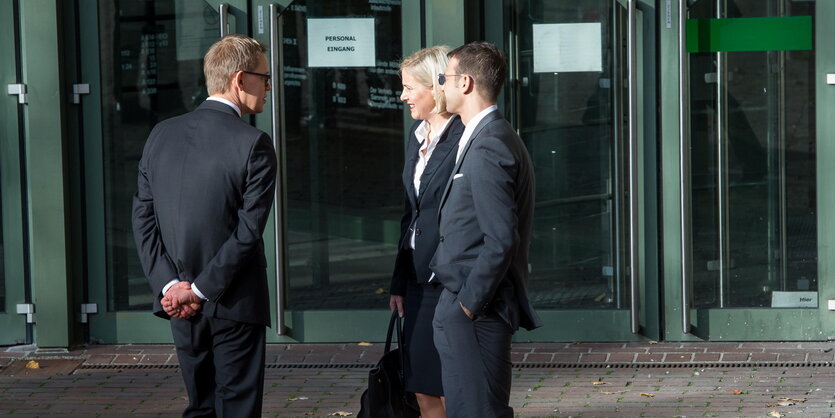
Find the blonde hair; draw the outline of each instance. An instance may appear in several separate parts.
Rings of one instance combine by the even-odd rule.
[[[252,71],[257,67],[260,59],[267,50],[266,46],[254,39],[243,35],[231,34],[225,36],[213,44],[204,56],[204,72],[208,94],[224,94],[229,86],[229,82],[233,74],[238,71]]]
[[[420,83],[424,86],[432,90],[435,101],[435,107],[432,109],[431,114],[447,113],[445,98],[438,82],[438,74],[444,73],[448,60],[447,54],[451,50],[446,46],[434,46],[417,51],[402,61],[399,68],[401,73],[406,70]]]

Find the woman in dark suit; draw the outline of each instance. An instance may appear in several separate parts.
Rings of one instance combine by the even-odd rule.
[[[412,118],[416,120],[412,127],[407,141],[403,177],[406,210],[401,222],[401,238],[390,290],[390,307],[404,317],[404,345],[406,357],[405,372],[406,390],[416,394],[422,417],[445,417],[440,359],[434,345],[432,323],[434,312],[442,287],[433,279],[429,264],[438,244],[438,211],[441,197],[455,163],[459,140],[465,128],[458,117],[447,112],[444,97],[439,88],[437,77],[446,68],[448,48],[441,46],[423,49],[404,59],[400,66],[403,88],[400,99],[408,105]]]

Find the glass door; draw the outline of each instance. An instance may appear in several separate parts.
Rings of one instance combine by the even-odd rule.
[[[815,37],[815,29],[832,28],[832,15],[823,12],[825,2],[777,0],[701,0],[687,3],[685,30],[686,57],[682,62],[686,73],[683,95],[685,149],[681,192],[683,208],[682,282],[668,287],[667,296],[682,303],[677,315],[668,310],[668,339],[695,337],[708,340],[823,340],[833,333],[821,329],[821,315],[830,315],[821,296],[828,291],[826,277],[821,272],[830,255],[820,250],[831,239],[822,237],[822,220],[832,216],[832,207],[822,203],[821,173],[829,170],[832,155],[824,154],[824,137],[830,133],[821,129],[820,106],[830,110],[832,104],[821,97],[826,76],[820,70],[821,53],[831,55],[832,43],[825,37]]]
[[[280,47],[283,106],[279,109],[286,178],[283,188],[286,194],[286,225],[282,239],[286,242],[286,274],[278,280],[282,293],[277,315],[284,318],[286,338],[299,341],[354,341],[383,339],[388,310],[388,290],[396,252],[403,206],[401,175],[403,163],[404,131],[403,106],[399,99],[401,86],[398,67],[404,52],[401,1],[335,0],[318,1],[296,0],[282,13]]]
[[[654,286],[654,226],[642,219],[654,219],[654,142],[653,138],[654,114],[642,110],[653,108],[654,12],[639,1],[588,0],[572,2],[514,0],[511,14],[513,30],[506,41],[512,80],[506,92],[511,118],[533,158],[536,178],[536,206],[531,252],[529,295],[546,326],[532,333],[519,333],[518,338],[554,341],[633,340],[645,335],[652,337],[658,332],[651,313],[655,310]]]
[[[89,302],[97,304],[97,313],[89,315],[90,337],[93,341],[114,343],[171,341],[170,330],[166,321],[155,320],[149,313],[153,296],[140,266],[133,239],[131,223],[131,206],[136,187],[137,165],[146,139],[152,127],[159,121],[194,110],[207,96],[203,74],[203,56],[210,45],[220,37],[222,28],[228,33],[248,33],[248,1],[136,0],[104,1],[83,1],[79,13],[79,30],[82,79],[90,85],[90,95],[82,100],[84,135],[83,139],[87,221]]]
[[[19,121],[22,104],[19,95],[4,95],[0,101],[0,345],[10,345],[31,342],[27,340],[26,315],[17,314],[17,305],[27,303],[25,288],[29,273],[24,270],[24,250],[23,209],[21,204],[26,198],[21,193],[25,188],[21,187],[23,138]],[[0,85],[7,93],[10,86],[17,85],[22,82],[18,55],[19,29],[17,23],[17,13],[16,2],[3,2],[0,6],[0,50],[5,58],[0,61]]]

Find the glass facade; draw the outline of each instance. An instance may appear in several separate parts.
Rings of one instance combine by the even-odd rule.
[[[692,242],[694,307],[705,308],[772,307],[775,292],[818,292],[817,218],[815,54],[814,50],[707,52],[690,54],[692,213]],[[815,2],[739,0],[735,1],[699,1],[691,9],[690,18],[723,18],[815,16]]]
[[[104,190],[108,300],[109,311],[151,309],[152,295],[137,258],[131,224],[132,197],[136,191],[137,163],[150,130],[157,122],[194,110],[207,96],[202,68],[203,54],[216,39],[219,31],[218,11],[205,2],[178,0],[100,2],[100,41],[101,51]]]
[[[399,2],[349,1],[312,2],[296,1],[284,12],[283,63],[286,108],[282,111],[286,131],[289,259],[288,305],[289,309],[313,309],[384,308],[402,212],[400,177],[403,161],[403,120],[398,67],[401,54]],[[158,121],[194,110],[206,97],[202,69],[202,55],[218,37],[218,12],[205,2],[158,0],[102,3],[101,33],[105,207],[106,221],[108,302],[110,310],[149,310],[152,296],[137,259],[131,229],[131,198],[136,189],[136,167],[149,131]],[[308,52],[308,19],[335,19],[373,18],[376,36],[374,65],[367,67],[310,67]]]
[[[283,63],[286,108],[282,111],[286,128],[289,262],[287,306],[293,310],[338,309],[385,309],[388,305],[388,290],[399,234],[399,222],[403,212],[403,194],[400,174],[403,166],[404,128],[398,67],[402,54],[400,1],[329,0],[325,1],[295,1],[284,14]],[[310,19],[322,19],[330,25],[349,25],[373,19],[375,58],[372,66],[354,67],[335,65],[324,67],[311,67],[312,55],[326,53],[309,44],[322,42],[308,37]]]
[[[623,107],[615,102],[623,99],[624,84],[617,81],[625,71],[616,54],[622,53],[616,45],[623,47],[625,31],[616,29],[615,20],[623,10],[610,1],[589,0],[580,2],[515,1],[515,24],[519,34],[517,57],[520,84],[515,97],[518,129],[534,161],[536,180],[536,207],[531,252],[530,296],[536,308],[575,309],[614,309],[628,307],[623,241],[624,198],[622,170],[624,137],[617,122],[623,116]],[[600,66],[591,70],[564,68],[558,71],[542,62],[549,52],[537,50],[537,33],[563,28],[570,24],[589,24],[594,38],[601,41],[594,52],[600,56]]]
[[[499,105],[529,148],[536,174],[536,208],[531,246],[529,296],[547,324],[541,330],[517,338],[541,341],[633,341],[641,339],[771,340],[823,338],[819,330],[832,329],[825,305],[833,285],[825,279],[833,257],[817,247],[828,248],[830,195],[816,177],[826,178],[832,159],[829,121],[815,115],[832,105],[819,63],[835,54],[831,43],[814,38],[812,48],[688,52],[690,148],[679,154],[677,2],[578,0],[571,2],[536,0],[483,1],[477,14],[464,7],[478,2],[430,0],[297,0],[282,11],[281,57],[283,106],[279,112],[285,150],[287,210],[286,250],[288,265],[284,291],[287,335],[268,334],[271,341],[346,341],[368,337],[367,324],[385,317],[403,205],[401,177],[405,134],[410,121],[400,101],[399,60],[425,43],[457,43],[484,38],[499,45],[507,55],[511,71]],[[167,324],[147,319],[153,297],[136,256],[131,225],[131,205],[136,186],[137,164],[150,129],[161,120],[194,110],[206,97],[201,58],[219,34],[218,2],[198,0],[119,0],[97,3],[95,10],[78,10],[80,54],[69,43],[63,52],[78,59],[81,78],[90,80],[91,93],[80,100],[81,138],[70,128],[61,144],[82,144],[83,158],[57,170],[55,176],[83,173],[83,196],[67,196],[62,203],[88,211],[66,239],[86,245],[86,265],[73,270],[67,301],[97,303],[100,314],[89,317],[89,339],[111,343],[168,341]],[[17,191],[17,180],[2,184],[0,231],[0,311],[1,320],[25,326],[13,305],[39,296],[41,275],[19,280],[43,253],[17,254],[33,233],[26,224],[41,225],[45,211],[11,205],[22,196],[43,196],[39,190]],[[695,0],[686,2],[689,21],[808,17],[810,36],[830,30],[834,23],[828,2],[784,0]],[[322,63],[322,39],[312,37],[317,24],[340,36],[344,25],[370,28],[373,33],[373,58],[360,64]],[[267,2],[229,1],[230,32],[249,33],[266,43],[270,38]],[[638,125],[639,214],[629,214],[629,131]],[[637,71],[628,72],[628,6],[637,3]],[[630,278],[630,231],[638,228],[639,277]],[[638,116],[629,114],[627,80],[637,73]],[[4,153],[4,169],[20,161],[24,175],[33,159]],[[693,275],[681,274],[681,248],[689,249]],[[270,130],[268,113],[245,119],[266,132]],[[807,305],[781,303],[780,295],[799,296]],[[691,171],[679,179],[682,154]],[[439,27],[440,16],[463,27]],[[6,331],[9,341],[19,341],[22,331]],[[26,79],[37,62],[20,66]],[[266,234],[269,248],[275,231],[270,224]],[[32,220],[15,222],[22,213]],[[679,319],[702,333],[691,332]]]

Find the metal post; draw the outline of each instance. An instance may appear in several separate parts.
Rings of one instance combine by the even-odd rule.
[[[628,129],[629,145],[629,231],[630,264],[631,332],[638,334],[639,328],[639,250],[638,193],[639,189],[638,176],[638,136],[637,127],[638,123],[637,108],[637,9],[636,0],[628,0],[628,7],[627,38],[628,117],[629,125]]]
[[[276,307],[277,317],[276,331],[278,335],[286,335],[286,329],[284,322],[286,277],[287,273],[287,248],[286,227],[287,223],[286,180],[286,146],[281,115],[284,107],[283,86],[283,68],[281,64],[283,53],[283,30],[277,4],[269,4],[270,36],[270,72],[272,76],[271,81],[272,136],[277,158],[278,166],[274,202],[276,290]]]
[[[229,34],[228,27],[228,11],[229,5],[225,3],[221,3],[218,8],[219,14],[220,36],[221,38]]]
[[[690,145],[689,132],[689,59],[687,49],[686,27],[687,15],[687,0],[679,0],[678,11],[678,53],[679,75],[679,124],[680,148],[679,152],[680,176],[680,219],[681,249],[681,285],[682,333],[687,334],[691,333],[690,316],[690,280],[692,269],[691,249],[690,198],[690,160],[689,149]]]

